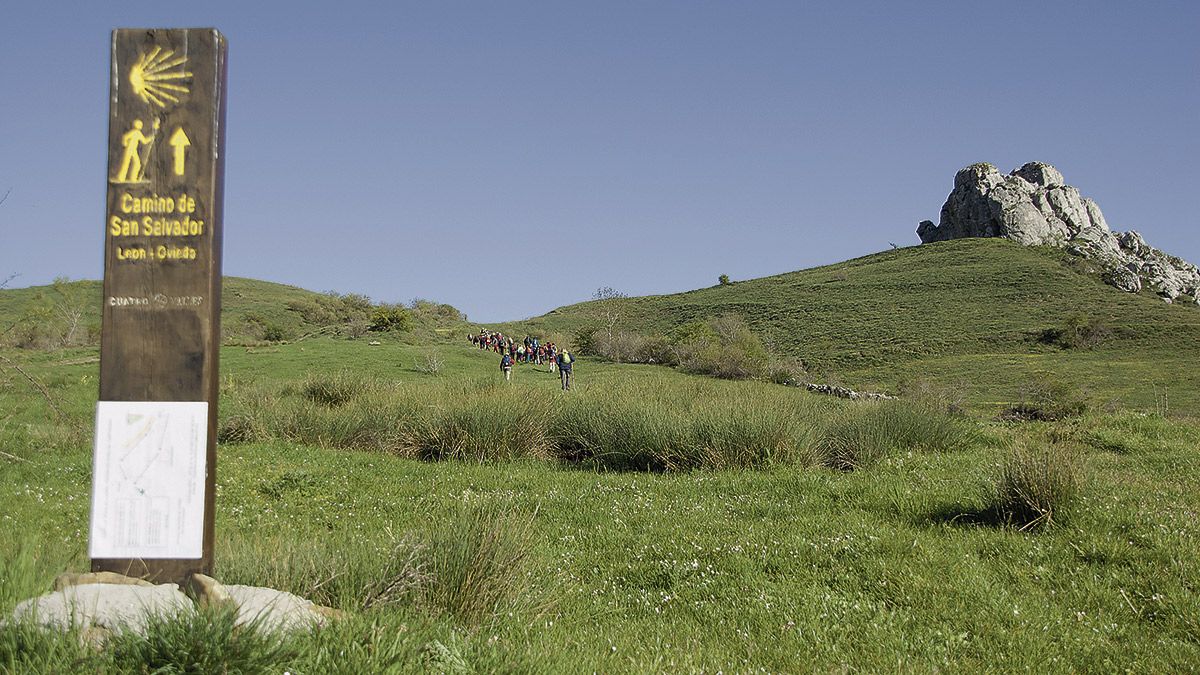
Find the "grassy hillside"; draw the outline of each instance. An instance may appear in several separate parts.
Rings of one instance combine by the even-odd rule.
[[[373,307],[367,297],[355,294],[319,293],[288,285],[236,277],[224,277],[222,296],[222,341],[227,344],[290,340],[336,328],[359,334],[364,329]],[[35,287],[0,290],[0,345],[26,345],[49,348],[95,344],[100,325],[101,281],[82,280]],[[427,335],[462,323],[457,311],[444,305],[423,302],[414,308],[414,327]],[[71,324],[78,322],[78,326],[71,340],[65,340]]]
[[[1164,389],[1189,410],[1198,410],[1193,392],[1200,390],[1193,365],[1200,354],[1200,308],[1166,304],[1149,292],[1130,296],[1103,283],[1087,261],[1053,249],[1024,247],[1001,239],[967,239],[888,251],[832,265],[675,294],[608,301],[621,313],[620,329],[661,334],[688,321],[733,313],[742,316],[774,352],[804,359],[815,379],[842,380],[850,384],[894,389],[916,378],[930,378],[946,386],[964,386],[975,400],[988,401],[1020,395],[1021,385],[1039,373],[1076,380],[1105,400],[1151,408]],[[570,334],[601,321],[599,303],[588,302],[559,308],[543,316],[507,326],[511,331]],[[1045,332],[1064,328],[1071,319],[1100,327],[1105,335],[1088,349],[1068,349],[1045,341]]]

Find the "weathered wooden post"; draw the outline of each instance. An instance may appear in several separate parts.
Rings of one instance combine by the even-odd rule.
[[[162,582],[183,580],[192,572],[210,573],[212,568],[218,386],[226,78],[226,40],[216,29],[116,29],[112,35],[110,107],[99,403],[97,407],[90,541],[92,571],[112,571]]]

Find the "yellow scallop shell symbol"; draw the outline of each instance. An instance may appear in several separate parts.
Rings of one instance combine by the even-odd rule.
[[[189,93],[189,89],[186,85],[192,77],[192,73],[184,70],[187,56],[177,56],[173,50],[164,50],[160,47],[155,47],[151,52],[141,54],[129,72],[129,81],[135,94],[145,102],[165,109],[167,102],[178,103],[181,95]]]

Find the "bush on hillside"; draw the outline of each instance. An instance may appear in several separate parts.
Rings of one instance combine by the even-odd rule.
[[[413,319],[418,322],[428,322],[436,324],[442,324],[463,322],[467,319],[466,315],[452,305],[420,298],[412,299],[409,308]]]
[[[777,358],[771,358],[766,371],[766,379],[776,384],[794,386],[806,381],[809,375],[803,360],[790,357]]]
[[[1081,314],[1074,314],[1067,318],[1063,326],[1044,329],[1038,338],[1043,344],[1056,345],[1064,349],[1072,349],[1087,350],[1095,348],[1113,335],[1114,329],[1105,321],[1097,317],[1091,317]]]
[[[727,314],[712,319],[691,321],[678,326],[665,336],[647,335],[625,331],[608,332],[589,325],[575,335],[576,348],[579,353],[597,356],[614,362],[635,363],[653,363],[676,366],[688,372],[726,379],[747,379],[760,377],[768,372],[769,356],[761,341],[739,315]]]
[[[1019,400],[1006,408],[1000,415],[1000,419],[1008,421],[1055,421],[1084,414],[1089,408],[1088,396],[1082,388],[1068,381],[1056,379],[1048,374],[1042,373],[1028,381],[1021,393]]]
[[[376,332],[387,332],[392,331],[401,332],[409,329],[412,323],[412,314],[405,308],[399,305],[385,304],[373,308],[369,323],[369,330]]]
[[[670,344],[664,337],[655,335],[645,335],[621,330],[611,335],[598,331],[591,334],[590,347],[590,354],[615,362],[624,363],[639,363],[673,365],[677,364],[676,356]]]
[[[582,355],[596,355],[596,336],[599,330],[598,326],[590,325],[585,325],[578,330],[573,337],[572,341],[575,346],[575,353]]]
[[[308,298],[287,301],[286,309],[298,313],[305,322],[321,327],[339,325],[346,325],[365,322],[369,319],[373,305],[368,297],[360,294],[349,294],[341,295],[333,291]]]
[[[284,329],[280,326],[274,323],[263,326],[262,339],[268,342],[281,342],[286,339]]]
[[[751,331],[744,319],[737,315],[728,314],[703,322],[691,322],[678,327],[673,333],[675,358],[680,368],[688,372],[708,375],[724,379],[745,379],[759,377],[765,372],[768,361],[768,354],[760,339]]]

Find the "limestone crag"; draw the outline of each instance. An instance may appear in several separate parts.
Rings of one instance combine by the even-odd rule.
[[[1106,282],[1126,292],[1139,292],[1145,285],[1169,303],[1181,299],[1200,303],[1200,268],[1148,245],[1138,232],[1113,233],[1096,202],[1081,195],[1077,188],[1065,184],[1062,174],[1051,165],[1032,161],[1005,176],[991,163],[972,164],[955,175],[954,187],[942,208],[939,224],[923,220],[916,230],[923,243],[970,237],[1003,237],[1022,244],[1055,246],[1096,261],[1103,269]]]

